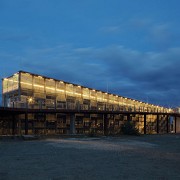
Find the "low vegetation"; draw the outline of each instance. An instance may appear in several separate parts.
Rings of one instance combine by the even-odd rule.
[[[126,121],[123,125],[122,123],[120,130],[121,134],[130,135],[140,135],[139,131],[135,126],[134,122],[130,121]]]

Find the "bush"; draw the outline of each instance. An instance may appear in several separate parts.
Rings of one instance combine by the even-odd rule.
[[[131,121],[126,121],[121,127],[120,129],[122,134],[129,135],[140,135],[139,131],[135,126],[135,124]]]

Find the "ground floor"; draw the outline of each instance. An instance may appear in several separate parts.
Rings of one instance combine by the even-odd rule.
[[[141,134],[172,133],[180,132],[180,123],[179,119],[168,115],[138,114],[95,114],[69,113],[58,113],[50,114],[52,113],[47,114],[43,113],[26,113],[21,115],[11,115],[1,116],[0,121],[0,135],[10,135],[12,134],[16,135],[31,134],[37,135],[45,134],[92,134],[107,135],[120,134],[121,126],[127,121],[132,121]]]

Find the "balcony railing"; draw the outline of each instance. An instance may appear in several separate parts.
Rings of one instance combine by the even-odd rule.
[[[17,108],[36,109],[56,109],[77,110],[88,110],[103,111],[107,111],[132,112],[141,112],[164,113],[173,113],[176,112],[171,109],[163,108],[139,107],[135,106],[119,105],[106,104],[102,105],[98,105],[84,104],[68,102],[56,103],[49,104],[32,102],[31,103],[25,102],[12,102],[8,104],[8,107],[13,108]]]

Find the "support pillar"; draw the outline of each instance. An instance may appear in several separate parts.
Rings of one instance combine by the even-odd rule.
[[[28,135],[28,113],[26,111],[25,116],[25,135]]]
[[[157,129],[156,130],[158,135],[159,133],[159,115],[157,115]]]
[[[70,134],[75,134],[76,133],[75,124],[75,114],[70,114]]]
[[[108,135],[108,121],[107,114],[104,114],[104,120],[103,118],[104,122],[104,135]]]
[[[168,114],[166,118],[167,124],[166,129],[167,127],[166,132],[169,133],[169,117]]]
[[[131,121],[131,117],[130,114],[127,114],[127,121]]]
[[[14,113],[12,116],[12,135],[15,135],[16,133],[16,121]]]
[[[175,123],[174,121],[175,128],[174,126],[174,131],[176,134],[176,129],[177,121],[177,117],[175,115],[174,119]]]
[[[146,134],[146,114],[144,114],[144,134]]]

